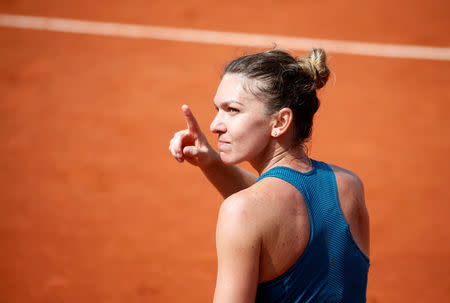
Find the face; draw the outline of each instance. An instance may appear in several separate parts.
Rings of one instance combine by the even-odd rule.
[[[264,109],[264,103],[256,98],[254,95],[244,89],[244,85],[249,82],[248,78],[238,74],[225,74],[217,90],[214,102],[217,112],[215,119],[211,123],[210,128],[212,132],[218,134],[218,147],[220,156],[223,162],[227,164],[235,164],[244,161],[251,161],[261,155],[271,138],[271,117],[265,114]]]

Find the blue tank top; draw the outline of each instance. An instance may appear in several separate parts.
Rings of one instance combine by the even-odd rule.
[[[275,167],[263,174],[257,181],[267,177],[275,177],[290,183],[300,191],[305,201],[310,221],[310,236],[309,241],[304,251],[297,261],[285,272],[280,276],[272,280],[258,284],[256,299],[256,303],[267,302],[316,302],[331,302],[360,303],[366,301],[366,291],[369,266],[369,259],[363,254],[354,241],[339,205],[337,187],[334,172],[326,163],[313,160],[313,169],[305,174],[287,167]]]

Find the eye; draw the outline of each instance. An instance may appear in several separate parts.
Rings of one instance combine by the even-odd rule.
[[[240,111],[236,108],[230,107],[228,109],[229,112],[233,113],[237,113]]]

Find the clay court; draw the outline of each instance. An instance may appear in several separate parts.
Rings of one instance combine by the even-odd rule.
[[[173,133],[186,127],[180,107],[189,104],[211,143],[216,145],[216,138],[207,130],[215,113],[212,101],[224,65],[236,56],[272,47],[259,47],[177,41],[20,28],[1,25],[0,34],[0,302],[212,302],[216,276],[215,227],[221,197],[196,168],[173,160],[167,148]],[[319,110],[309,151],[312,158],[347,167],[357,173],[365,183],[366,199],[371,219],[371,262],[367,295],[368,303],[413,302],[446,302],[450,294],[450,185],[450,58],[449,1],[367,1],[242,1],[217,1],[213,4],[203,0],[185,1],[63,1],[11,1],[0,1],[0,14],[31,16],[243,33],[440,48],[448,59],[389,57],[329,51],[329,63],[336,75],[319,94],[323,105]],[[293,49],[300,56],[308,51]]]

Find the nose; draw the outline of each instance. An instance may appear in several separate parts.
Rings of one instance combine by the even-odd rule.
[[[221,119],[220,111],[219,111],[213,120],[210,125],[210,131],[218,134],[227,132],[226,131],[226,127],[224,123],[222,117]]]

